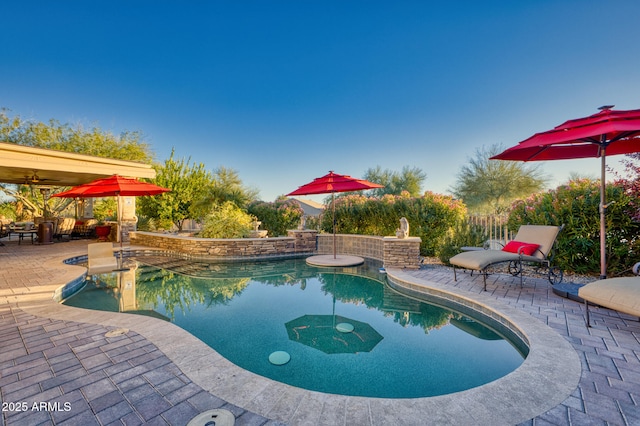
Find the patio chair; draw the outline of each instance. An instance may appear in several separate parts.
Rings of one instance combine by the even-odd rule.
[[[585,318],[587,327],[591,327],[590,322],[589,303],[634,316],[640,317],[640,277],[617,277],[619,278],[602,279],[588,284],[578,289],[578,296],[585,301]],[[638,263],[633,269],[634,273],[638,274]]]
[[[14,222],[10,219],[8,219],[0,218],[0,238],[3,238],[9,236],[11,231],[11,224]],[[0,242],[0,246],[4,246],[5,245],[1,240]]]
[[[538,268],[542,267],[546,269],[548,278],[551,284],[558,284],[562,279],[562,272],[559,268],[551,266],[553,248],[557,237],[563,226],[529,225],[522,225],[513,240],[509,242],[501,249],[491,249],[467,251],[458,254],[449,259],[454,271],[454,280],[457,280],[456,267],[468,270],[482,272],[483,276],[484,289],[486,292],[486,278],[490,267],[498,264],[509,263],[509,272],[514,276],[520,276],[520,284],[523,285],[523,266],[530,264]]]
[[[8,236],[10,228],[10,226],[13,222],[13,220],[9,219],[0,219],[0,237],[4,237]]]
[[[75,224],[76,220],[73,218],[59,218],[56,230],[54,237],[61,241],[65,235],[70,241]]]
[[[91,275],[113,271],[118,268],[118,263],[117,259],[114,255],[113,248],[113,244],[110,242],[102,242],[98,243],[93,243],[88,245],[88,275]]]

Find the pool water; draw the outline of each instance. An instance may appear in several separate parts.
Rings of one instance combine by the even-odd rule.
[[[494,330],[465,315],[439,306],[403,296],[388,287],[384,276],[378,273],[378,265],[370,264],[355,268],[320,268],[307,265],[303,259],[247,263],[204,263],[164,257],[140,257],[135,261],[129,260],[130,271],[94,276],[80,292],[63,302],[71,306],[151,315],[174,323],[199,338],[233,363],[255,373],[287,384],[321,392],[368,397],[407,398],[442,395],[483,385],[509,373],[523,363],[523,353]],[[286,352],[291,359],[281,366],[269,361],[270,355],[279,351]]]

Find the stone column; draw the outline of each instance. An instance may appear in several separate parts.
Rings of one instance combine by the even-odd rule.
[[[315,230],[287,230],[287,236],[294,238],[295,253],[314,252],[317,250],[317,244],[316,240],[318,232]]]
[[[418,237],[399,238],[395,237],[383,237],[383,248],[384,258],[383,263],[385,267],[392,267],[412,269],[419,269],[420,263],[420,247],[421,239]]]

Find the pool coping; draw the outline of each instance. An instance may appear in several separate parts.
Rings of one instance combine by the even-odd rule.
[[[371,398],[328,394],[303,389],[277,382],[255,374],[234,365],[194,336],[174,325],[158,319],[130,314],[99,312],[61,305],[51,298],[37,297],[19,300],[18,306],[26,312],[43,317],[126,328],[137,332],[154,344],[197,385],[230,403],[268,418],[288,423],[339,424],[340,419],[331,419],[340,412],[348,411],[351,419],[363,419],[362,423],[385,424],[422,423],[427,416],[432,424],[516,424],[540,415],[561,403],[576,389],[581,375],[581,365],[577,354],[568,342],[545,324],[529,315],[490,297],[444,286],[438,283],[416,278],[400,269],[388,269],[386,273],[397,289],[426,294],[433,292],[463,303],[479,306],[490,312],[498,312],[524,336],[530,347],[529,354],[521,366],[509,375],[483,386],[465,391],[435,397],[399,399]],[[66,279],[70,282],[87,272],[83,267],[68,265],[71,269]],[[60,285],[47,288],[51,296]]]

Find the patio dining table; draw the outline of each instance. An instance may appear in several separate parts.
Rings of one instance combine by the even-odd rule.
[[[19,246],[26,235],[30,236],[31,242],[32,245],[34,242],[34,236],[36,235],[37,231],[36,229],[28,229],[30,230],[22,229],[16,229],[9,232],[9,238],[10,240],[12,234],[17,235],[18,235],[18,240]]]
[[[34,241],[34,238],[37,234],[37,228],[35,228],[32,222],[24,222],[20,223],[16,223],[9,226],[9,230],[8,235],[10,241],[12,235],[18,235],[18,243],[21,244],[22,240],[27,236],[29,236],[33,245]]]

